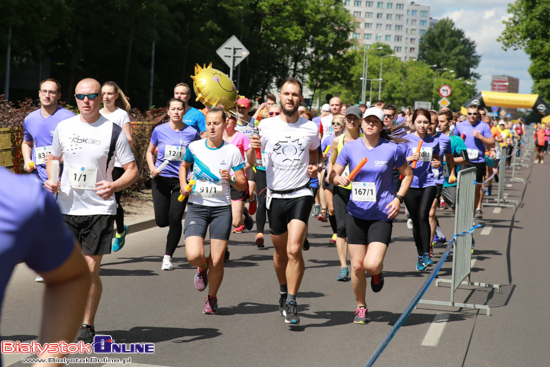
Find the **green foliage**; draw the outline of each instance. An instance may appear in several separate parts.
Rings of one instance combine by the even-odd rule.
[[[420,40],[419,51],[419,60],[426,62],[429,65],[437,65],[437,68],[446,68],[449,70],[455,70],[457,77],[461,77],[467,79],[479,79],[480,75],[472,71],[478,66],[481,58],[476,52],[476,43],[465,36],[464,31],[455,27],[454,23],[450,18],[445,18],[436,23],[435,27],[430,27]]]
[[[550,58],[550,45],[548,41],[550,38],[550,2],[546,1],[528,0],[516,0],[515,2],[508,5],[508,13],[512,16],[503,22],[506,28],[497,40],[503,44],[503,49],[506,50],[511,48],[515,50],[522,49],[529,55],[532,63],[529,68],[529,72],[532,77],[534,82],[533,89],[535,93],[539,94],[546,100],[550,99],[550,68],[548,61]]]

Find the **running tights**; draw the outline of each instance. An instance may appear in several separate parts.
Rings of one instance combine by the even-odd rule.
[[[179,202],[178,198],[180,194],[180,187],[179,178],[170,178],[158,176],[152,180],[152,192],[156,224],[160,227],[170,226],[167,237],[165,255],[173,256],[181,237],[183,227],[182,221],[188,198],[188,195],[183,202]]]
[[[436,186],[429,186],[431,187],[419,188],[410,188],[407,193],[404,200],[408,211],[413,222],[413,235],[417,249],[418,255],[420,256],[429,251],[431,232],[429,221],[429,215],[430,209],[434,201],[436,194]]]

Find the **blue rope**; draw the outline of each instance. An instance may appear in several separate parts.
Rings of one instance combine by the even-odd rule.
[[[430,274],[399,318],[387,335],[374,352],[365,365],[365,367],[371,367],[375,362],[393,338],[396,333],[410,315],[433,281],[446,259],[452,247],[452,243],[459,237],[463,237],[469,233],[473,233],[476,228],[480,228],[481,224],[479,224],[472,227],[471,229],[458,234],[455,234],[448,244],[444,253],[438,262],[436,267],[432,270]]]

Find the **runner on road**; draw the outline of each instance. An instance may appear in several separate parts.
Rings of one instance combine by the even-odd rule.
[[[190,265],[196,268],[194,279],[195,288],[199,291],[204,291],[209,285],[208,294],[203,305],[203,313],[208,314],[217,313],[218,309],[217,293],[222,282],[224,273],[224,256],[231,231],[232,220],[231,205],[231,187],[240,192],[244,192],[248,186],[243,170],[245,164],[240,151],[236,146],[226,142],[223,138],[227,125],[227,117],[223,108],[215,107],[207,112],[205,121],[207,138],[191,143],[187,150],[179,171],[180,193],[185,196],[189,196],[189,203],[184,228],[186,255]],[[210,234],[210,255],[206,257],[204,241],[208,229]],[[188,192],[188,175],[191,168],[193,164],[193,179],[195,183],[194,187]]]
[[[169,226],[166,243],[165,254],[162,261],[161,270],[169,271],[174,269],[172,262],[172,257],[181,238],[182,230],[182,220],[187,202],[187,197],[181,203],[178,199],[180,190],[179,169],[189,144],[196,140],[200,140],[200,136],[197,130],[183,123],[184,104],[182,100],[173,98],[168,103],[169,122],[161,122],[153,126],[150,142],[146,153],[146,157],[152,181],[152,192],[156,224],[161,228]],[[159,169],[165,161],[170,161],[162,170]],[[154,152],[158,147],[158,152],[155,163]]]
[[[304,261],[302,255],[302,248],[307,232],[307,224],[313,201],[312,193],[309,187],[310,177],[317,175],[318,165],[318,154],[317,149],[320,143],[316,124],[298,116],[298,107],[303,103],[302,84],[296,78],[288,77],[282,81],[279,97],[283,114],[262,121],[259,126],[261,139],[253,136],[251,144],[253,148],[261,148],[265,153],[263,159],[266,166],[267,186],[267,206],[273,244],[275,248],[274,265],[280,288],[279,310],[286,323],[297,324],[301,321],[298,315],[296,298],[304,272]]]
[[[361,125],[363,137],[346,144],[340,152],[331,172],[331,178],[334,183],[343,186],[351,185],[352,191],[347,207],[346,224],[352,268],[352,286],[357,302],[354,323],[367,324],[366,285],[365,272],[371,275],[371,287],[374,292],[379,292],[384,285],[383,262],[391,237],[393,219],[399,214],[400,206],[412,180],[412,170],[408,165],[403,152],[394,142],[398,142],[402,139],[392,137],[384,128],[384,113],[381,109],[374,107],[366,110]],[[368,158],[367,162],[351,182],[348,175],[342,175],[346,166],[353,170],[363,158]],[[399,191],[395,193],[393,187],[393,167],[397,167],[403,176]]]

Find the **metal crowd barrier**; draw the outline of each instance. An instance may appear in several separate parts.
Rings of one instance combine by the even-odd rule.
[[[458,236],[454,242],[453,256],[452,275],[451,279],[436,279],[436,287],[441,283],[451,283],[451,287],[450,302],[433,300],[420,300],[419,303],[426,304],[438,305],[486,310],[486,314],[490,316],[490,309],[489,305],[472,304],[455,302],[454,298],[454,294],[460,285],[465,285],[496,289],[498,293],[501,293],[501,286],[497,285],[475,282],[470,282],[471,264],[471,255],[473,236],[470,230],[474,221],[475,181],[476,173],[476,169],[472,167],[460,171],[458,176],[455,221],[455,233],[461,234],[464,233],[464,236]]]
[[[499,178],[497,195],[496,199],[492,198],[486,196],[482,206],[501,207],[510,207],[514,208],[517,206],[518,202],[514,200],[509,200],[504,198],[504,191],[506,179],[505,180],[506,166],[506,147],[502,145],[501,150],[501,156],[498,168],[499,174]],[[515,152],[513,150],[511,155],[515,156]],[[511,180],[514,180],[513,173]],[[520,178],[518,180],[524,181]]]

